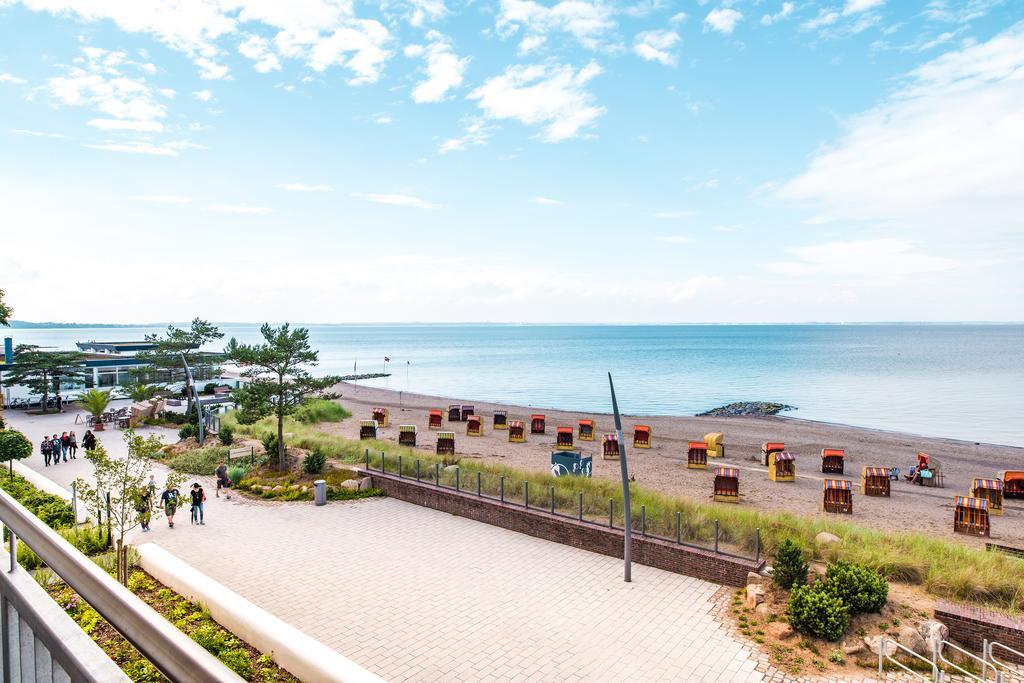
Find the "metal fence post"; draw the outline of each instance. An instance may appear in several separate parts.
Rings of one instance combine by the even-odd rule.
[[[756,528],[755,545],[755,563],[759,562],[761,546],[761,535],[760,528]]]
[[[578,498],[578,517],[579,521],[583,522],[583,493],[579,491]]]
[[[677,510],[676,515],[676,542],[677,544],[681,543],[681,512]]]
[[[111,545],[112,541],[111,508],[111,503],[110,492],[108,491],[105,496],[106,500],[107,530],[107,541],[108,549]]]
[[[8,528],[9,541],[10,566],[9,571],[13,573],[17,565],[17,537],[12,529]],[[3,617],[7,617],[6,613]]]
[[[420,461],[418,458],[416,461],[415,467],[416,481],[419,482],[420,480]]]
[[[369,454],[368,449],[369,448],[365,449],[365,465],[367,470],[369,470],[370,466],[369,459]]]
[[[642,536],[646,536],[646,506],[642,504],[641,509],[641,532]]]
[[[456,486],[455,486],[457,493],[460,489],[460,467],[456,465],[455,476],[456,482]]]
[[[883,662],[885,650],[885,646],[886,640],[884,637],[880,637],[879,642],[878,667],[878,674],[879,680],[884,680],[883,675]]]
[[[504,503],[504,476],[500,476],[500,502]]]
[[[399,478],[402,478],[402,456],[398,454],[397,458],[398,474]]]
[[[381,451],[381,472],[384,473],[385,471],[385,455],[384,451]]]
[[[720,528],[719,520],[714,520],[714,550],[716,554],[719,552],[719,548]]]
[[[609,501],[609,527],[614,528],[613,522],[614,506],[614,499],[610,498]]]
[[[526,508],[529,508],[529,482],[528,480],[524,482],[524,504]]]
[[[440,470],[439,463],[435,463],[435,485],[440,487],[439,470]]]
[[[555,490],[554,486],[550,486],[550,500],[551,514],[554,515],[555,513]]]
[[[481,473],[479,470],[476,474],[477,486],[477,495],[480,496],[482,495],[481,484]]]

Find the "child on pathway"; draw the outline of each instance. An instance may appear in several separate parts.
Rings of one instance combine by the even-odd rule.
[[[190,493],[192,506],[191,510],[192,516],[192,524],[204,525],[204,503],[206,499],[204,490],[198,482],[192,485]]]
[[[174,487],[169,481],[167,487],[161,496],[161,506],[164,510],[168,521],[168,527],[171,529],[175,528],[173,519],[177,508],[180,497],[180,493],[178,489]]]

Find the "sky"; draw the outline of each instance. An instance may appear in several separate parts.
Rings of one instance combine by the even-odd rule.
[[[654,0],[393,0],[369,4],[347,0],[0,0],[0,285],[19,320],[136,323],[166,320],[337,322],[615,322],[1024,321],[1024,2],[991,0],[900,1]]]

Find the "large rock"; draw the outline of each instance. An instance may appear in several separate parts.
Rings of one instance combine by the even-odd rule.
[[[760,616],[767,617],[769,613],[768,603],[764,602],[759,604],[754,608],[754,612]]]
[[[770,636],[777,639],[784,640],[794,636],[794,631],[788,624],[780,622],[771,622],[766,625],[765,628],[766,633]]]
[[[359,486],[359,479],[350,479],[344,481],[340,484],[340,488],[348,490],[358,490]]]
[[[947,626],[941,622],[936,620],[927,620],[918,625],[918,632],[924,642],[927,656],[930,656],[934,649],[934,645],[936,641],[948,640],[949,630]]]
[[[870,651],[876,655],[878,655],[880,650],[882,637],[880,636],[866,636],[864,639],[864,643],[868,649]],[[890,638],[886,638],[885,647],[885,654],[889,656],[895,655],[897,651],[897,643]]]
[[[865,643],[861,640],[857,639],[845,640],[842,642],[841,649],[844,654],[849,655],[853,655],[862,652],[866,649]]]
[[[829,545],[838,543],[842,540],[837,536],[828,532],[823,532],[818,533],[815,537],[815,543],[819,545]]]
[[[764,588],[759,585],[750,584],[746,586],[745,597],[745,604],[747,608],[752,609],[756,608],[760,604],[764,603],[766,595]]]
[[[363,477],[358,480],[358,490],[363,491],[369,490],[372,485],[372,479],[369,477]]]
[[[763,585],[764,581],[764,577],[759,574],[755,572],[748,572],[747,578],[746,582],[748,586],[751,585]]]
[[[906,625],[899,628],[897,635],[897,639],[900,645],[921,655],[925,655],[930,654],[930,650],[926,645],[925,641],[916,628],[910,625]]]

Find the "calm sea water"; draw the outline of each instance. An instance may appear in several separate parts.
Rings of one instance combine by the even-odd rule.
[[[1003,444],[1024,445],[1024,325],[696,325],[662,326],[511,325],[309,325],[313,344],[320,350],[321,370],[339,374],[383,371],[386,356],[391,377],[369,383],[391,389],[574,410],[610,411],[606,373],[612,370],[622,411],[631,414],[691,414],[733,401],[746,400],[778,401],[796,406],[795,417]],[[159,328],[121,328],[113,329],[11,329],[16,342],[72,348],[75,340],[134,340]],[[222,325],[222,331],[243,341],[257,341],[258,326]]]

